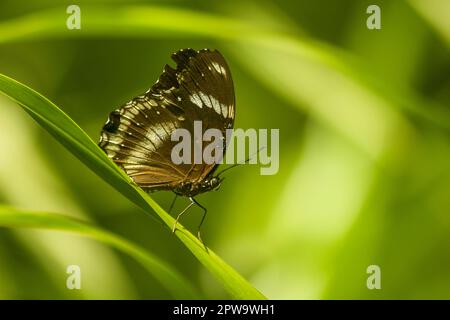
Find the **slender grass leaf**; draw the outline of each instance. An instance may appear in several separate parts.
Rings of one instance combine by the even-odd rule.
[[[429,25],[434,28],[437,33],[441,36],[448,48],[450,48],[450,22],[448,18],[448,13],[450,9],[450,2],[446,0],[429,0],[425,2],[418,0],[409,0],[408,2],[418,13],[422,15]]]
[[[58,214],[26,211],[4,206],[0,206],[0,226],[11,228],[26,228],[45,229],[76,233],[96,240],[107,244],[126,253],[134,258],[140,263],[171,293],[174,298],[183,299],[189,299],[198,298],[199,294],[183,276],[169,265],[140,247],[112,233],[73,218]]]

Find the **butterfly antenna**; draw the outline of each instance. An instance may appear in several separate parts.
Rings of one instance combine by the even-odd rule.
[[[260,151],[266,148],[267,147],[263,146],[256,152],[252,155],[250,156],[243,162],[238,163],[234,164],[233,165],[222,170],[218,173],[216,177],[220,177],[223,173],[233,168],[241,165],[244,164],[248,163],[255,155],[259,154]]]

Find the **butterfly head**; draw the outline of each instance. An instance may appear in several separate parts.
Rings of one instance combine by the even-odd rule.
[[[218,190],[220,186],[223,179],[216,176],[212,177],[206,178],[200,182],[196,183],[189,182],[185,182],[181,183],[178,187],[173,191],[179,195],[186,196],[194,196],[206,192],[213,190]]]
[[[219,189],[222,181],[222,179],[216,176],[215,176],[213,177],[212,177],[204,179],[198,187],[199,194],[200,193],[201,193],[213,190],[215,191]]]
[[[213,190],[217,191],[220,187],[221,185],[222,179],[216,176],[209,179],[209,186],[211,189],[209,190]]]

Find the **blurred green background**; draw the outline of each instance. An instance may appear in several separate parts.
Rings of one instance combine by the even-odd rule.
[[[280,128],[280,170],[276,176],[260,176],[258,165],[245,165],[230,172],[220,190],[197,197],[210,210],[202,231],[206,243],[270,299],[379,299],[450,298],[450,23],[450,2],[445,0],[379,1],[344,0],[289,1],[16,1],[2,0],[0,6],[0,72],[24,83],[51,99],[73,118],[96,141],[109,112],[149,88],[158,77],[171,53],[181,48],[218,48],[228,60],[234,79],[237,103],[236,128]],[[176,239],[80,163],[9,99],[0,95],[0,201],[16,207],[62,213],[93,222],[148,249],[183,273],[208,299],[228,298],[224,290]],[[171,298],[161,285],[130,257],[94,241],[59,232],[0,228],[0,298],[114,299]],[[66,290],[66,266],[76,264],[82,269],[82,290]],[[66,7],[72,3],[81,7],[81,30],[66,29]],[[368,30],[366,8],[371,4],[380,5],[382,30]],[[368,265],[381,267],[381,290],[369,290],[366,286]],[[182,221],[194,231],[202,213],[196,209]],[[167,209],[173,194],[164,191],[151,195]],[[187,202],[179,201],[175,210],[180,211]]]

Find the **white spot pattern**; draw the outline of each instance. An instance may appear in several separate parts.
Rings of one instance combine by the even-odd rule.
[[[202,107],[203,104],[202,101],[198,95],[196,94],[192,94],[190,97],[191,102],[198,106],[199,108],[203,108]]]

